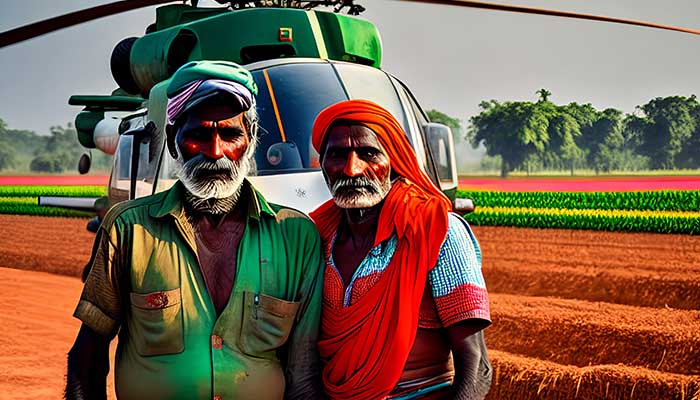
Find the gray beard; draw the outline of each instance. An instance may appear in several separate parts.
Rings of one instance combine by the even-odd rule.
[[[213,214],[215,215],[226,214],[232,211],[235,207],[240,196],[240,190],[230,197],[221,199],[213,198],[205,199],[194,196],[187,190],[185,194],[185,203],[188,214]]]
[[[392,187],[392,183],[388,175],[384,181],[371,180],[365,177],[349,178],[342,178],[337,180],[330,188],[331,194],[337,206],[344,209],[359,209],[370,208],[380,203],[387,195]]]
[[[177,175],[187,190],[185,200],[190,209],[195,211],[216,214],[228,213],[234,208],[239,198],[244,179],[254,168],[255,141],[251,141],[245,152],[238,161],[233,161],[225,157],[215,160],[209,160],[201,154],[183,163],[183,158],[178,147],[178,167]]]

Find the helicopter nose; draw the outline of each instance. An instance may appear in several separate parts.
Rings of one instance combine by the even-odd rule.
[[[205,147],[202,151],[203,155],[211,159],[217,160],[224,156],[222,145],[222,140],[218,133],[219,132],[214,131],[212,135],[209,145]]]
[[[363,175],[366,167],[365,161],[361,160],[355,151],[351,151],[348,156],[345,166],[343,170],[344,174],[349,177],[354,177],[358,176]]]

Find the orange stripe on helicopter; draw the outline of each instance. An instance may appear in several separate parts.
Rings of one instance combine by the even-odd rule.
[[[273,89],[268,75],[267,70],[262,70],[270,96],[274,111],[280,133],[283,142],[286,142],[286,137],[280,115]]]

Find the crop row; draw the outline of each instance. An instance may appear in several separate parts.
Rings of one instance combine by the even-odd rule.
[[[39,206],[36,199],[28,198],[21,201],[10,201],[6,198],[0,198],[0,214],[31,215],[44,216],[73,217],[88,218],[94,215],[94,213],[54,207]],[[31,199],[31,201],[26,201],[27,199]]]
[[[559,209],[489,207],[483,207],[477,206],[475,212],[465,215],[465,219],[470,223],[476,225],[505,226],[540,228],[584,229],[595,230],[692,234],[700,234],[700,213],[683,213],[636,211],[571,210]]]
[[[524,207],[558,209],[625,210],[676,211],[700,211],[700,190],[674,190],[631,192],[509,192],[487,191],[473,191],[457,190],[457,197],[471,198],[477,207]]]
[[[107,190],[105,186],[32,186],[6,185],[8,186],[0,186],[0,197],[27,197],[50,196],[87,197],[99,197],[107,195]]]

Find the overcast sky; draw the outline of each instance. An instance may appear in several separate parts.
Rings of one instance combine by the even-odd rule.
[[[424,108],[435,108],[464,120],[477,113],[481,100],[535,100],[535,90],[546,88],[553,93],[554,103],[589,102],[598,108],[615,107],[627,112],[657,96],[700,94],[700,36],[603,23],[411,3],[388,0],[357,0],[369,10],[361,16],[376,23],[382,36],[384,52],[383,68],[408,84]],[[109,71],[109,57],[115,44],[125,37],[142,35],[146,26],[155,19],[152,7],[83,24],[0,50],[0,117],[12,127],[46,133],[49,126],[72,121],[79,108],[66,105],[71,94],[107,94],[116,87]],[[700,0],[501,0],[505,3],[613,16],[695,28],[700,27]],[[92,0],[0,0],[0,31],[67,12],[107,2]]]

